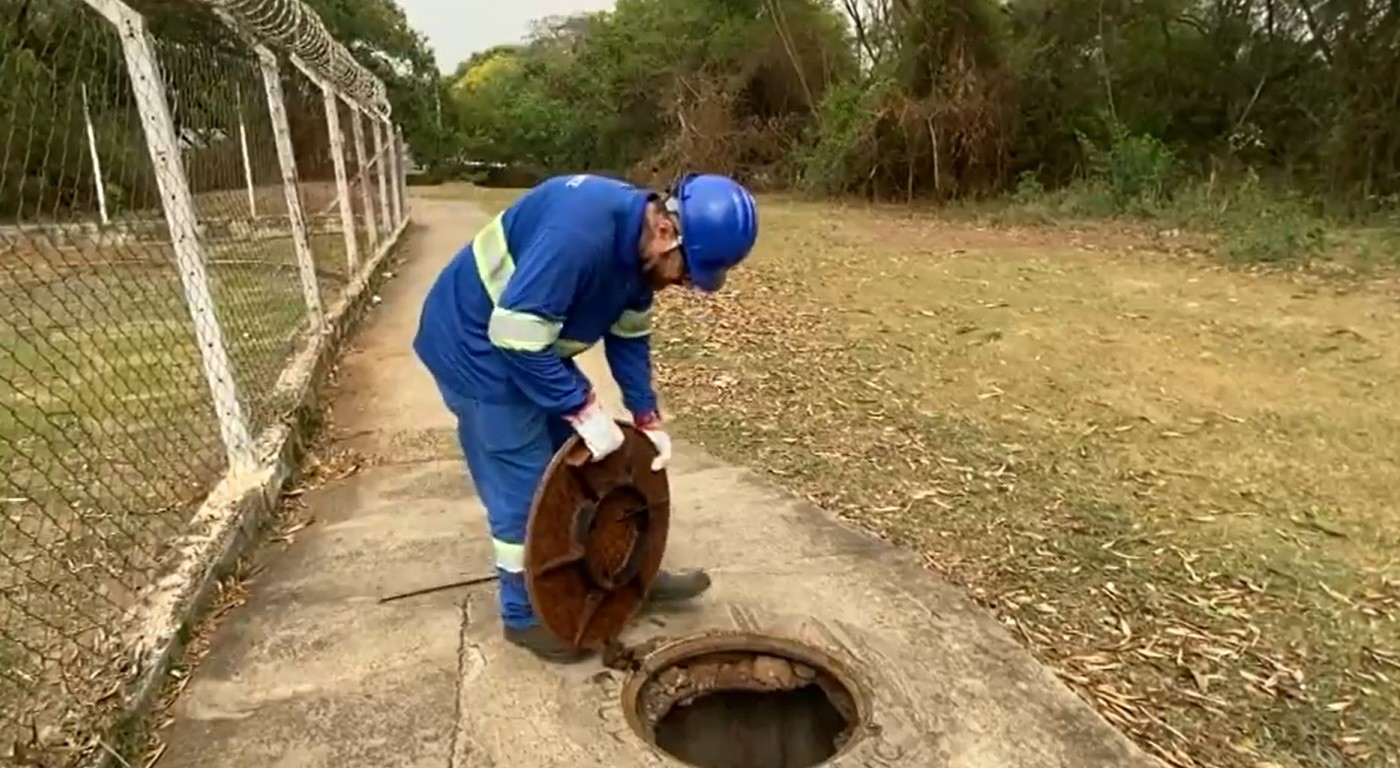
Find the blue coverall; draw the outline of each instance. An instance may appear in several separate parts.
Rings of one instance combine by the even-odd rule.
[[[606,358],[629,410],[636,415],[651,412],[657,406],[651,378],[649,335],[653,292],[643,279],[638,250],[649,192],[606,177],[578,175],[550,178],[522,196],[455,255],[427,294],[414,344],[415,352],[436,380],[447,407],[455,414],[469,473],[486,508],[500,580],[500,609],[505,626],[524,629],[536,623],[523,578],[524,540],[532,497],[553,454],[573,431],[563,417],[580,409],[589,397],[589,384],[571,358],[604,338]]]

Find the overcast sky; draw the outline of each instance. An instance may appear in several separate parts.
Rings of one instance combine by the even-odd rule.
[[[497,44],[520,41],[527,33],[530,20],[544,16],[613,7],[615,0],[399,0],[413,26],[426,34],[436,55],[440,69],[448,73],[472,53]]]

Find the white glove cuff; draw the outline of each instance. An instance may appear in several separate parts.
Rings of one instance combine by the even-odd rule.
[[[621,432],[612,417],[593,399],[574,415],[567,417],[567,421],[580,436],[591,453],[597,458],[605,456],[619,448],[622,442]]]

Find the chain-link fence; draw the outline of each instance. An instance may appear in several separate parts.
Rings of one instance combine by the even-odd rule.
[[[238,17],[195,2],[151,4],[143,17],[116,0],[0,0],[0,742],[20,745],[38,733],[82,734],[112,705],[130,657],[125,626],[141,596],[169,566],[170,547],[215,481],[234,463],[251,462],[255,438],[282,415],[274,388],[294,352],[321,329],[325,308],[400,230],[404,220],[395,136],[382,104],[353,103],[336,85],[349,76],[324,74],[288,52],[249,41],[270,39],[264,29],[233,28]],[[383,95],[357,73],[350,93]]]

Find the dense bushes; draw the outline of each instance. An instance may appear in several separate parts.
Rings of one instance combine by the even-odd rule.
[[[839,15],[821,2],[773,4],[762,0],[621,0],[613,12],[543,20],[528,46],[504,46],[480,53],[459,67],[451,86],[463,151],[478,159],[540,166],[554,170],[600,170],[633,175],[665,177],[685,166],[702,166],[777,185],[787,180],[793,148],[830,83],[853,78],[856,64]]]
[[[1214,178],[1218,189],[1256,172],[1272,185],[1291,186],[1358,212],[1400,191],[1400,102],[1384,87],[1400,74],[1400,9],[1358,0],[1008,0],[621,0],[614,11],[545,20],[529,44],[486,51],[462,65],[452,79],[451,94],[462,149],[474,157],[533,165],[552,170],[606,169],[635,175],[664,177],[685,165],[732,172],[756,183],[881,198],[952,198],[1098,184],[1115,211],[1144,214],[1162,208],[1193,178]]]

